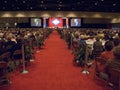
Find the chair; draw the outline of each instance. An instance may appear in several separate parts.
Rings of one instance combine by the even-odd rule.
[[[8,45],[6,48],[7,50],[11,50],[14,46],[15,45]]]
[[[0,61],[0,87],[7,86],[8,86],[8,89],[10,84],[10,79],[9,74],[7,69],[8,65],[8,63],[6,62]]]
[[[93,51],[92,52],[94,60],[95,58],[100,56],[101,52],[103,52],[103,46],[99,43],[97,43],[93,45]]]
[[[15,65],[14,69],[15,68],[19,66],[22,59],[22,50],[20,49],[16,50],[13,52],[12,58],[15,64]]]
[[[97,57],[99,57],[102,51],[97,51],[93,50],[92,53],[94,59]]]
[[[7,51],[8,52],[4,52],[1,56],[1,60],[6,61],[4,62],[9,62],[10,60],[11,52]]]
[[[10,73],[13,69],[13,65],[14,65],[12,60],[11,57],[11,52],[8,51],[4,52],[0,57],[2,62],[3,61],[4,61],[8,63],[8,70]]]
[[[101,79],[101,80],[105,82],[105,87],[108,83],[109,77],[107,73],[103,71],[105,69],[104,66],[106,64],[106,60],[100,57],[96,57],[95,60],[95,65],[94,76],[94,80],[96,76]]]
[[[113,68],[109,67],[108,68],[110,75],[109,83],[112,83],[113,84],[113,88],[116,90],[120,90],[120,70],[118,69]]]

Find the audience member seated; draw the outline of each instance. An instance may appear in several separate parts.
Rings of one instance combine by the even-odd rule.
[[[102,42],[101,42],[99,37],[96,37],[96,40],[93,45],[93,56],[94,58],[100,55],[103,50],[103,47]]]
[[[112,53],[113,46],[114,46],[112,41],[106,41],[105,46],[105,51],[101,53],[101,55],[100,56],[96,58],[97,70],[98,73],[103,72],[101,73],[106,73],[106,64],[108,60],[113,60],[114,58],[113,51]],[[98,59],[99,59],[99,60],[98,61]]]
[[[116,46],[118,47],[114,47],[112,51],[113,51],[114,59],[113,60],[109,60],[107,64],[107,66],[110,66],[112,68],[119,69],[120,71],[120,46]]]
[[[114,44],[114,46],[116,46],[120,45],[120,38],[119,37],[115,37],[113,40]]]
[[[120,86],[120,80],[119,82],[120,78],[120,46],[115,47],[113,49],[113,53],[115,58],[112,60],[108,61],[107,65],[106,66],[106,71],[108,74],[110,78],[109,82],[110,80],[110,83],[114,84],[112,85],[117,85],[117,89],[115,86],[116,89],[115,90],[120,90],[120,89],[118,89],[118,85],[119,87],[120,88],[119,84]],[[110,69],[116,70],[116,72],[119,72],[119,75],[115,75],[113,72],[112,74]]]
[[[13,52],[13,48],[15,44],[15,42],[13,41],[11,41],[11,37],[7,37],[7,41],[5,45],[6,49],[11,52]]]
[[[78,66],[84,66],[86,62],[85,62],[86,48],[86,43],[81,43],[80,42],[79,47],[78,46],[74,54],[75,55],[74,58],[73,63]]]
[[[80,39],[79,40],[79,35],[75,35],[75,37],[73,39],[73,53],[75,53],[77,48],[79,47]]]
[[[105,47],[105,51],[101,53],[100,57],[105,59],[106,60],[114,59],[114,56],[112,51],[110,50],[112,50],[114,45],[112,41],[106,41],[104,47],[105,45],[104,49]]]

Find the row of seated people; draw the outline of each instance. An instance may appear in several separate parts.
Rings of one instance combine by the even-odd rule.
[[[118,30],[104,29],[65,29],[63,30],[59,30],[59,34],[60,33],[62,38],[67,42],[68,46],[68,48],[76,48],[78,44],[76,44],[81,42],[79,41],[84,42],[86,42],[87,45],[90,46],[91,50],[91,54],[93,50],[94,51],[95,51],[99,49],[100,48],[98,47],[104,46],[105,41],[110,40],[114,42],[115,46],[117,46],[120,42],[119,37],[120,39],[120,32]],[[95,41],[99,41],[95,43],[95,46],[94,43]],[[96,49],[97,47],[98,49]],[[96,38],[97,37],[99,38]]]
[[[30,61],[30,59],[34,58],[34,50],[36,46],[38,50],[39,49],[40,49],[42,45],[43,45],[46,38],[48,37],[52,30],[38,30],[40,29],[34,30],[35,29],[31,30],[27,29],[14,30],[14,28],[11,32],[11,30],[7,30],[7,31],[3,29],[2,29],[0,33],[0,87],[3,82],[1,82],[3,78],[2,78],[4,70],[4,69],[8,69],[7,70],[6,74],[8,71],[8,73],[12,71],[17,70],[15,69],[22,65],[23,61],[22,61],[24,57],[25,63],[25,65],[29,65]],[[8,81],[9,81],[6,75],[3,76],[6,76],[7,80]]]
[[[107,43],[106,41],[105,47],[106,47],[104,52],[101,53],[100,56],[95,58],[95,76],[97,76],[105,80],[106,82],[106,86],[108,83],[108,85],[110,84],[115,90],[119,90],[120,88],[120,45],[119,45],[115,47],[114,48],[112,43],[108,41]]]
[[[103,45],[102,43],[99,38],[100,37],[97,37],[95,42],[93,44],[93,55],[95,56],[94,60],[95,58],[95,75],[96,75],[101,78],[105,80],[106,81],[106,85],[110,85],[108,84],[112,85],[112,88],[116,90],[119,90],[120,88],[119,82],[120,82],[120,58],[119,59],[120,55],[120,38],[119,36],[115,38],[113,38],[109,37],[104,43]]]
[[[100,53],[104,51],[105,49],[104,45],[106,41],[112,41],[114,43],[114,47],[115,46],[119,45],[120,41],[120,32],[116,30],[106,29],[101,30],[103,29],[98,30],[100,29],[97,30],[95,29],[66,29],[62,30],[59,30],[59,32],[62,38],[67,42],[69,50],[71,47],[73,51],[73,53],[76,52],[77,49],[77,52],[79,47],[80,49],[82,43],[82,46],[86,46],[87,45],[89,49],[88,52],[89,50],[89,54],[90,58],[94,59],[96,57],[100,55]]]
[[[43,34],[42,36],[41,32],[38,32],[34,35],[27,31],[28,32],[20,32],[15,36],[16,33],[10,33],[12,32],[4,33],[3,34],[1,37],[0,43],[0,47],[1,51],[0,50],[0,55],[4,54],[6,52],[10,52],[11,54],[10,58],[11,56],[12,58],[12,54],[13,54],[15,50],[20,49],[21,49],[23,43],[25,46],[25,54],[30,54],[27,49],[29,49],[30,43],[31,40],[32,44],[30,45],[35,46],[37,46],[39,44],[40,47],[42,45],[44,40],[43,39]],[[24,55],[27,56],[29,55]],[[33,45],[34,44],[36,45]]]
[[[20,49],[21,49],[22,44],[26,45],[25,46],[25,53],[26,55],[24,56],[29,56],[30,52],[30,46],[31,46],[33,50],[33,47],[37,47],[39,48],[44,44],[44,40],[47,38],[51,31],[52,30],[38,30],[40,29],[35,30],[31,30],[27,29],[28,30],[24,29],[19,29],[21,30],[9,30],[5,31],[7,30],[2,30],[0,33],[0,50],[1,48],[0,52],[0,56],[1,55],[6,52],[7,52],[7,51],[11,53],[11,56],[9,57],[12,57],[12,53],[13,54],[15,50]]]
[[[86,54],[86,45],[88,49],[87,50],[88,55],[87,62],[89,62],[89,60],[94,59],[96,63],[97,59],[98,57],[103,59],[104,60],[105,60],[105,63],[103,63],[104,61],[103,62],[97,65],[97,72],[102,72],[103,72],[107,73],[107,77],[111,78],[110,77],[111,75],[108,69],[106,71],[106,68],[111,67],[117,68],[118,71],[120,71],[120,57],[119,59],[120,55],[120,50],[119,52],[120,45],[119,47],[120,43],[120,36],[119,31],[113,31],[115,30],[111,31],[112,30],[108,31],[103,30],[98,32],[97,30],[91,32],[97,33],[96,35],[92,33],[92,37],[90,31],[91,30],[85,30],[83,28],[82,30],[78,29],[80,30],[76,29],[78,30],[72,30],[74,31],[68,30],[60,30],[59,33],[60,33],[62,38],[65,39],[68,45],[68,48],[73,47],[75,57],[73,61],[78,65],[82,66],[86,64],[85,58]],[[118,85],[119,77],[117,77],[117,87]],[[101,73],[97,73],[98,76],[102,76],[100,75],[98,74],[102,74]],[[88,43],[88,38],[89,39],[92,39],[90,40],[89,41]],[[89,34],[87,34],[88,32],[89,31]],[[83,33],[84,32],[84,35],[83,37]],[[96,64],[95,62],[95,66],[96,66]],[[112,32],[112,36],[111,34]],[[104,43],[103,41],[104,39]],[[111,63],[109,63],[110,61]],[[76,33],[78,34],[75,34]],[[96,39],[93,39],[94,38]],[[91,57],[92,55],[92,58]],[[94,63],[94,60],[93,61]],[[111,61],[112,59],[112,62]],[[114,64],[116,65],[113,65]],[[102,73],[104,75],[103,76],[105,75]],[[120,77],[120,74],[119,75]],[[118,90],[118,87],[117,88]]]

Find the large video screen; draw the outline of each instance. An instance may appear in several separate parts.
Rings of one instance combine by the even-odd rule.
[[[79,18],[71,18],[70,21],[70,26],[73,27],[80,27],[81,25],[81,19]]]
[[[39,18],[31,18],[31,26],[34,27],[41,27],[42,25],[42,20]]]
[[[52,28],[62,28],[63,26],[63,19],[62,18],[58,18],[52,17],[54,18],[49,18],[49,27]]]

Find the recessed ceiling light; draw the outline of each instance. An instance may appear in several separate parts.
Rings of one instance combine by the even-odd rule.
[[[63,5],[59,4],[58,6],[61,7]]]
[[[80,4],[80,2],[77,2],[77,4]]]
[[[73,11],[75,8],[72,8]]]
[[[47,8],[48,7],[44,7],[45,11]]]
[[[4,3],[7,3],[7,1],[4,1]]]
[[[58,10],[62,9],[60,8],[59,6]]]
[[[116,6],[115,2],[113,5],[114,6]]]
[[[5,7],[2,8],[5,9]]]
[[[44,3],[44,1],[41,1],[41,3]]]
[[[95,6],[96,5],[99,3],[95,2]]]
[[[30,7],[30,9],[33,9],[33,7]]]
[[[23,3],[26,3],[24,0]]]
[[[14,7],[14,4],[12,4],[12,7]]]
[[[18,6],[17,9],[20,9]]]
[[[58,2],[61,3],[62,3],[62,1]]]

